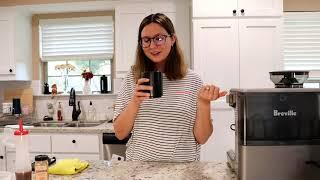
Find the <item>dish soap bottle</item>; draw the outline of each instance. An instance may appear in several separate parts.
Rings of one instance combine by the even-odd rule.
[[[87,119],[87,121],[95,121],[96,119],[96,111],[92,103],[92,102],[91,100],[88,108]]]
[[[14,132],[14,138],[16,151],[15,160],[15,172],[16,180],[31,180],[32,178],[31,169],[32,171],[29,155],[29,131],[23,129],[22,120],[20,117],[19,124],[19,129],[15,131]]]
[[[58,121],[62,121],[63,119],[62,113],[62,109],[61,102],[59,102],[57,110],[57,119]]]

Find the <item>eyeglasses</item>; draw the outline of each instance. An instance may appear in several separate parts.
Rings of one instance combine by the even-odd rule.
[[[143,48],[148,48],[151,44],[151,39],[156,46],[160,46],[164,45],[167,37],[170,37],[170,35],[158,35],[152,38],[145,37],[141,38],[141,39],[140,43]]]

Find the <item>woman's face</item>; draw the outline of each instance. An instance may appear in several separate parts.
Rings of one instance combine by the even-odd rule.
[[[170,52],[172,46],[175,42],[175,36],[170,36],[166,30],[163,27],[156,23],[150,23],[144,27],[141,33],[141,43],[140,41],[143,50],[146,56],[152,61],[157,64],[164,64],[165,61]]]

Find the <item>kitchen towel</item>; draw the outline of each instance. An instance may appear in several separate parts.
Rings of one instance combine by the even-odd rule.
[[[76,174],[82,171],[88,167],[89,165],[89,163],[85,161],[81,161],[80,159],[61,159],[63,160],[59,160],[55,165],[50,166],[48,170],[49,174],[64,175],[71,175]]]

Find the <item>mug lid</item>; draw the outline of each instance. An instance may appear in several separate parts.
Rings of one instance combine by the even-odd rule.
[[[42,161],[49,160],[49,157],[46,155],[38,155],[36,156],[35,157],[35,161]]]

